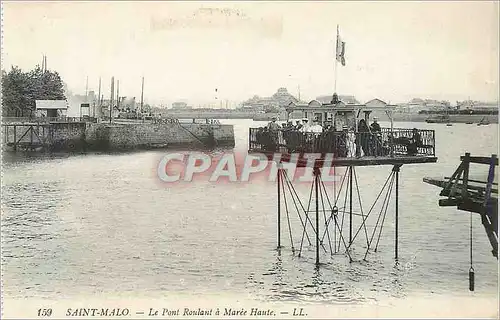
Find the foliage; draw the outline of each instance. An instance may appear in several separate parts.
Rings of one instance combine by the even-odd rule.
[[[59,75],[56,71],[43,70],[38,66],[29,72],[23,72],[19,67],[13,67],[8,73],[2,70],[2,112],[4,116],[30,116],[35,109],[35,100],[62,100],[66,99],[64,92],[64,85]]]

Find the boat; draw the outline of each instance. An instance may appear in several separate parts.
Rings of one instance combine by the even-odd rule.
[[[445,125],[448,126],[453,126],[453,124],[449,122]]]
[[[449,115],[445,114],[447,115],[439,115],[432,117],[427,118],[425,121],[425,122],[430,123],[450,123],[450,119]]]
[[[484,116],[479,123],[478,122],[477,126],[485,125],[489,125],[490,123]]]
[[[466,122],[466,124],[473,124],[473,122],[469,121],[470,122]]]

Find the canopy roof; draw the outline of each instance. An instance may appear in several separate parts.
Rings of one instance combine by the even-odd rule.
[[[391,105],[379,99],[373,99],[363,104],[346,104],[342,102],[339,102],[335,104],[330,103],[326,104],[322,103],[317,100],[312,100],[307,104],[298,104],[291,102],[286,108],[286,112],[300,111],[304,111],[308,112],[312,111],[325,112],[334,112],[338,111],[345,112],[351,111],[354,112],[362,110],[369,111],[373,111],[377,110],[384,111],[393,111],[396,107],[395,105]]]
[[[64,110],[68,109],[68,104],[66,100],[37,100],[35,101],[36,105],[36,110],[54,110],[64,109]]]

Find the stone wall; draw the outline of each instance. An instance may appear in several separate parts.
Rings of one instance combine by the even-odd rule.
[[[176,146],[185,147],[197,147],[201,148],[222,146],[227,147],[234,147],[234,133],[232,125],[183,124],[110,124],[101,123],[97,124],[90,124],[87,130],[87,141],[89,148],[93,149],[108,150],[120,150],[160,148]]]
[[[51,150],[75,150],[84,149],[86,142],[85,143],[86,138],[85,134],[86,130],[86,123],[80,122],[75,123],[52,123],[50,127],[48,127],[48,138],[49,146]]]
[[[145,149],[172,147],[192,147],[197,148],[234,147],[235,143],[233,125],[185,124],[153,124],[141,123],[119,124],[74,122],[76,123],[51,123],[44,126],[34,126],[34,130],[38,133],[44,145],[51,151],[102,150],[122,150]],[[3,128],[4,143],[12,145],[14,141],[14,126],[7,126]],[[31,131],[23,137],[21,141],[27,143],[31,141],[35,143],[40,142],[34,133],[32,139]],[[19,126],[15,129],[17,142],[30,126]]]

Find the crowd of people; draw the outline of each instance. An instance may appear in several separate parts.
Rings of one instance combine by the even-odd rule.
[[[278,151],[281,148],[286,148],[288,152],[323,152],[333,153],[341,157],[360,157],[366,155],[371,155],[375,156],[387,154],[389,149],[382,140],[381,128],[376,117],[369,127],[365,120],[361,119],[358,124],[358,128],[357,132],[352,128],[345,126],[338,132],[330,119],[322,125],[318,120],[314,120],[310,125],[308,119],[297,120],[294,125],[291,120],[279,126],[275,117],[271,122],[265,127],[261,128],[257,133],[257,141],[268,150]]]
[[[289,121],[280,126],[275,118],[266,126],[261,128],[257,131],[256,142],[266,150],[292,153],[297,152],[332,153],[339,157],[385,156],[391,152],[390,143],[394,146],[401,146],[405,149],[397,151],[410,155],[417,155],[419,147],[424,147],[419,131],[415,128],[411,130],[405,130],[395,136],[388,132],[384,135],[376,117],[369,126],[364,119],[358,120],[357,131],[353,127],[343,126],[341,130],[337,130],[330,119],[322,125],[315,119],[311,125],[307,119],[298,120],[295,124]]]
[[[281,126],[276,122],[278,118],[273,118],[271,122],[268,125],[268,129],[272,131],[273,130],[284,129],[293,130],[297,130],[305,133],[309,132],[316,133],[321,133],[327,131],[335,131],[335,128],[333,124],[331,119],[325,120],[323,127],[316,118],[310,125],[308,118],[300,120],[296,120],[295,126],[292,121],[288,121]],[[374,117],[373,123],[368,127],[365,120],[363,119],[360,120],[358,126],[358,132],[381,132],[381,128],[378,122],[378,118]],[[347,128],[345,125],[343,129]],[[352,127],[351,130],[355,130]]]

